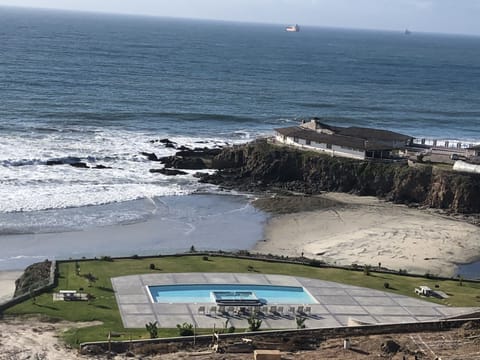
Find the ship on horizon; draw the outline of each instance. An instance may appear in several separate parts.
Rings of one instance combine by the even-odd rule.
[[[290,25],[285,28],[285,31],[288,32],[299,32],[300,30],[300,28],[298,24],[294,24],[296,25]]]

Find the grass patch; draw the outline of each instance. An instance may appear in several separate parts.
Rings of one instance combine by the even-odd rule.
[[[146,329],[125,329],[122,324],[111,283],[110,277],[149,273],[202,272],[227,272],[240,273],[251,272],[305,277],[331,281],[375,289],[415,297],[414,288],[420,285],[425,285],[434,289],[437,284],[440,290],[448,294],[450,298],[445,300],[426,298],[424,300],[452,306],[480,306],[479,294],[480,284],[466,281],[460,286],[458,281],[429,279],[392,274],[376,273],[373,268],[368,276],[361,271],[355,271],[330,268],[320,268],[302,265],[269,262],[258,260],[250,260],[210,256],[206,262],[201,254],[197,256],[179,256],[114,260],[91,260],[78,262],[80,270],[78,274],[75,261],[58,263],[58,286],[51,291],[17,305],[7,310],[6,314],[42,314],[48,317],[76,322],[93,321],[102,321],[103,325],[69,330],[64,335],[66,342],[72,345],[87,341],[105,340],[110,331],[121,335],[118,339],[128,339],[150,338]],[[53,302],[52,293],[61,290],[82,290],[96,297],[92,302]],[[178,336],[178,329],[159,329],[159,337]],[[389,283],[390,289],[384,289],[385,282]],[[96,279],[92,281],[92,277],[86,274],[91,274]],[[155,265],[154,269],[151,268],[151,263]]]

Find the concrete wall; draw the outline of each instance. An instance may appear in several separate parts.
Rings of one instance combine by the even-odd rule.
[[[479,321],[480,319],[474,318],[467,319],[438,321],[430,322],[421,322],[397,324],[357,326],[349,327],[326,328],[291,330],[267,331],[226,334],[218,334],[221,344],[248,338],[254,341],[257,337],[262,343],[269,343],[268,348],[285,343],[284,339],[290,337],[303,338],[307,341],[314,339],[320,341],[331,338],[360,336],[426,332],[439,331],[446,331],[452,329],[457,328],[470,321]],[[194,337],[176,337],[174,338],[161,338],[149,340],[142,340],[107,342],[107,341],[84,343],[80,344],[80,349],[81,353],[86,353],[88,348],[94,346],[104,350],[105,351],[110,348],[117,353],[123,353],[139,345],[177,343],[181,349],[180,343],[191,350],[194,341]],[[212,342],[212,335],[195,336],[195,344],[204,346]]]
[[[453,168],[454,171],[465,172],[476,173],[480,173],[480,165],[471,164],[461,160],[455,161]]]

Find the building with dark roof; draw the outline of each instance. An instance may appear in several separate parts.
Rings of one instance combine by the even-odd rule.
[[[304,122],[298,126],[275,129],[276,135],[276,139],[278,142],[311,150],[315,150],[327,153],[331,155],[364,160],[378,158],[390,158],[396,153],[402,153],[413,141],[413,137],[385,130],[356,127],[338,127],[325,124],[315,118],[307,122]]]

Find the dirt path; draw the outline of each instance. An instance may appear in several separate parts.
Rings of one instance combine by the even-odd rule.
[[[98,322],[80,323],[56,322],[57,323],[41,321],[40,318],[33,317],[31,318],[8,318],[0,320],[0,360],[16,360],[31,359],[38,360],[43,359],[47,360],[82,359],[88,359],[78,354],[77,350],[66,347],[59,337],[62,332],[73,327],[80,327],[91,326],[101,324]]]

